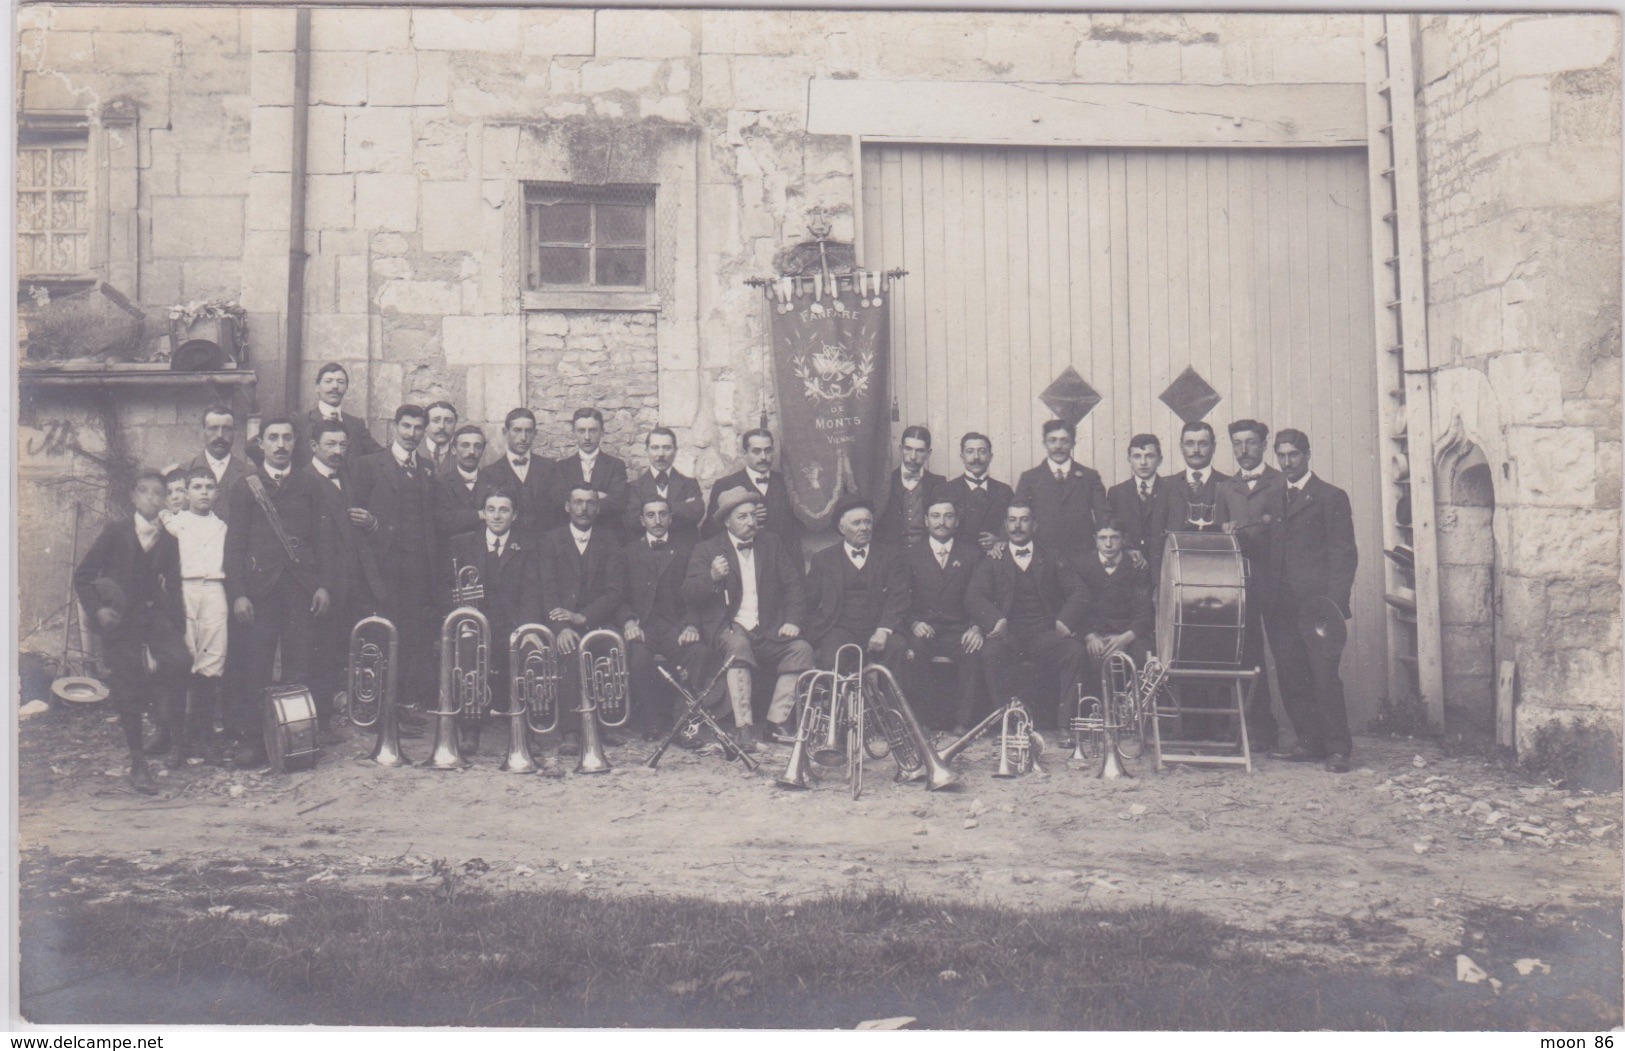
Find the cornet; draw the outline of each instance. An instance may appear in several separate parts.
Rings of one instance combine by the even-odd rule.
[[[400,750],[397,710],[398,643],[396,629],[390,621],[382,617],[370,616],[358,622],[352,629],[348,665],[347,707],[351,723],[361,729],[378,728],[377,739],[369,758],[378,765],[390,768],[411,765]]]
[[[454,579],[452,600],[456,606],[471,606],[483,599],[485,594],[478,566],[473,564],[461,565],[454,559]]]
[[[462,755],[458,723],[461,715],[476,716],[482,714],[489,700],[487,677],[489,669],[490,625],[485,615],[475,607],[465,606],[454,610],[442,621],[439,690],[437,709],[430,713],[436,720],[433,750],[428,764],[431,769],[442,770],[462,769],[470,764]]]
[[[581,756],[575,768],[576,773],[607,773],[611,768],[604,753],[599,727],[612,728],[624,726],[630,715],[629,679],[626,662],[626,644],[620,633],[602,628],[588,632],[580,639],[577,655],[581,694],[581,707],[576,710],[582,718]]]
[[[961,753],[996,724],[1000,725],[1000,769],[1025,773],[1020,762],[1011,765],[1008,747],[1021,742],[1013,739],[1008,731],[1018,728],[1011,723],[1024,724],[1025,748],[1032,768],[1037,769],[1037,759],[1041,757],[1046,747],[1044,739],[1040,733],[1032,729],[1032,720],[1019,698],[1012,698],[1007,704],[991,712],[963,736],[946,746],[939,754],[945,763]],[[1015,776],[1015,773],[1007,773],[1001,776]]]
[[[506,756],[499,768],[506,772],[523,774],[536,772],[539,768],[530,749],[528,732],[545,733],[555,728],[559,720],[560,673],[558,666],[555,634],[548,626],[531,622],[514,630],[509,638],[510,699],[508,711],[497,713],[509,721],[509,744]]]
[[[1043,772],[1036,762],[1043,749],[1043,738],[1034,731],[1031,716],[1019,700],[1013,698],[1003,711],[1001,722],[999,766],[993,776],[997,778],[1012,778],[1031,772]]]

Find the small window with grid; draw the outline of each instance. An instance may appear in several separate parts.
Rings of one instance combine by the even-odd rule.
[[[92,222],[90,199],[90,166],[87,134],[62,133],[24,136],[18,147],[17,184],[17,260],[19,277],[74,277],[89,271]]]
[[[528,256],[525,288],[538,291],[553,290],[645,291],[653,289],[654,269],[652,263],[655,187],[621,184],[596,186],[561,183],[528,183],[525,190]]]

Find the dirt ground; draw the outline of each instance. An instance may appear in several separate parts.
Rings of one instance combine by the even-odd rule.
[[[1356,739],[1354,773],[1335,777],[1315,767],[1261,759],[1255,769],[1176,767],[1157,774],[1148,756],[1128,763],[1132,779],[1108,782],[1051,750],[1038,773],[1014,780],[995,779],[995,740],[984,738],[953,763],[960,783],[942,793],[890,782],[891,762],[871,766],[870,786],[856,803],[834,774],[810,792],[775,787],[789,750],[769,751],[757,776],[715,757],[671,749],[654,773],[640,765],[653,746],[639,740],[610,750],[611,775],[579,776],[549,750],[546,776],[513,776],[497,771],[499,735],[488,731],[475,767],[462,772],[379,768],[361,758],[371,739],[354,731],[312,771],[282,776],[193,767],[162,777],[157,797],[138,796],[127,786],[115,726],[79,711],[32,718],[20,727],[20,846],[33,857],[122,856],[148,868],[190,859],[286,860],[316,871],[311,878],[365,885],[430,877],[436,859],[458,865],[475,885],[490,888],[569,888],[612,895],[673,894],[789,903],[836,888],[881,885],[944,898],[1036,906],[1161,904],[1196,909],[1328,960],[1375,965],[1421,949],[1444,952],[1472,942],[1461,915],[1479,904],[1526,909],[1618,902],[1621,867],[1620,795],[1576,793],[1532,783],[1480,758],[1447,757],[1425,741]],[[426,755],[427,739],[405,741],[408,756]],[[1479,960],[1493,974],[1513,961]]]

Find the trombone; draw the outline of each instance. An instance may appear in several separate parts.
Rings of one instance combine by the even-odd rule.
[[[489,703],[488,671],[491,632],[488,617],[471,605],[452,610],[443,621],[440,644],[440,673],[437,709],[430,713],[436,720],[433,750],[427,766],[436,770],[457,770],[471,765],[461,752],[458,723],[460,716],[478,717]]]
[[[586,633],[579,641],[577,655],[582,707],[574,710],[582,716],[581,756],[573,772],[585,774],[610,772],[611,767],[604,752],[599,727],[616,728],[625,725],[630,715],[629,678],[626,661],[626,644],[622,636],[611,629],[601,628]]]
[[[369,615],[352,628],[348,664],[346,703],[351,723],[361,729],[378,728],[377,739],[368,759],[381,766],[393,768],[411,764],[401,751],[397,713],[398,641],[397,632],[391,621],[381,617]]]
[[[497,714],[509,721],[509,742],[506,756],[499,768],[506,772],[524,774],[540,770],[530,749],[529,732],[544,734],[556,728],[559,721],[559,699],[561,678],[557,657],[556,636],[550,628],[538,623],[527,623],[515,629],[509,638],[509,667],[511,676],[509,710]]]

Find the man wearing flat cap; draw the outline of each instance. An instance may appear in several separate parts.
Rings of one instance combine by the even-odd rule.
[[[810,613],[808,637],[813,643],[818,667],[833,668],[837,650],[850,643],[863,647],[868,661],[879,661],[896,670],[906,647],[905,619],[910,607],[910,577],[897,548],[874,542],[875,516],[871,504],[863,498],[848,498],[837,508],[836,521],[841,541],[813,555],[807,579],[808,603]]]
[[[813,647],[800,635],[807,610],[798,552],[789,552],[780,538],[759,526],[756,512],[762,496],[737,485],[717,497],[716,517],[722,524],[722,531],[696,545],[689,558],[681,593],[689,609],[698,619],[703,641],[723,659],[734,657],[737,666],[727,672],[727,689],[743,749],[758,750],[751,700],[756,671],[775,677],[773,696],[766,718],[781,733],[794,710],[796,675],[813,667]]]

